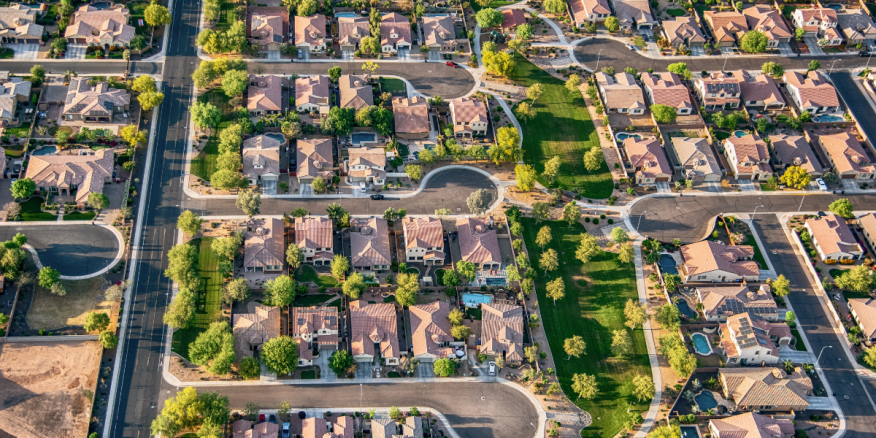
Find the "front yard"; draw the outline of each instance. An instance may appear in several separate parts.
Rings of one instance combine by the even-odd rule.
[[[196,304],[196,312],[194,322],[190,328],[177,330],[173,333],[172,346],[172,351],[187,359],[188,359],[188,345],[196,339],[199,334],[207,329],[210,323],[219,320],[221,312],[221,303],[223,280],[218,270],[218,260],[211,248],[212,243],[215,239],[211,237],[206,237],[192,240],[186,244],[199,246],[199,269],[201,277],[201,285],[195,294]]]
[[[61,280],[67,291],[65,297],[52,294],[50,290],[37,286],[35,290],[35,295],[27,314],[27,322],[30,327],[36,330],[55,330],[72,326],[83,326],[88,313],[92,311],[103,311],[111,315],[113,303],[96,299],[103,296],[103,292],[100,287],[104,281],[103,277],[99,276],[90,279],[73,281]]]

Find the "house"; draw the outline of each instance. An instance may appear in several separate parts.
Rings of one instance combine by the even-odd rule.
[[[103,186],[111,182],[115,163],[113,149],[101,149],[84,155],[31,155],[25,177],[30,179],[35,183],[37,191],[42,195],[71,196],[77,205],[83,206],[91,193],[103,193]]]
[[[127,24],[129,20],[129,11],[121,5],[113,5],[108,8],[99,8],[89,5],[83,5],[74,14],[64,33],[64,37],[70,44],[87,44],[91,46],[99,46],[107,50],[111,48],[123,48],[128,47],[130,42],[136,34],[135,28]]]
[[[766,143],[756,134],[752,133],[739,137],[732,135],[723,141],[725,147],[725,151],[736,179],[747,180],[765,180],[772,176],[772,170],[769,164],[770,157]]]
[[[793,438],[795,435],[795,427],[792,420],[784,418],[773,418],[755,413],[746,413],[724,418],[709,419],[709,430],[711,437],[716,438]]]
[[[27,104],[30,98],[32,82],[26,81],[19,77],[12,77],[0,84],[0,127],[15,126],[20,125],[20,121],[16,116],[18,103]]]
[[[405,418],[405,422],[401,424],[402,434],[399,436],[402,438],[419,438],[424,436],[423,417],[412,417],[410,416]]]
[[[509,304],[495,303],[485,303],[480,305],[482,313],[481,330],[481,343],[478,353],[493,357],[502,357],[507,364],[518,364],[524,361],[523,344],[523,333],[524,327],[522,307]]]
[[[424,40],[422,43],[432,51],[437,51],[441,53],[451,53],[461,48],[461,44],[456,38],[456,32],[453,17],[449,15],[441,16],[423,16],[421,27]]]
[[[789,345],[793,337],[790,327],[786,323],[770,322],[757,315],[743,312],[729,316],[719,326],[719,332],[722,348],[729,364],[743,363],[758,364],[772,364],[779,363],[780,356],[778,345]]]
[[[743,367],[739,368],[719,368],[719,380],[726,397],[735,401],[737,410],[744,411],[752,410],[767,411],[802,411],[808,407],[807,396],[811,395],[813,387],[811,379],[798,367],[790,375],[780,368],[768,367]]]
[[[765,110],[780,110],[784,109],[786,104],[783,96],[775,82],[770,76],[763,74],[752,76],[744,69],[734,73],[734,76],[738,76],[741,80],[739,86],[742,100],[746,107],[754,107]]]
[[[371,419],[371,432],[372,438],[395,438],[397,431],[395,420],[387,418]]]
[[[375,358],[385,359],[385,365],[397,365],[400,357],[397,316],[394,304],[386,303],[369,304],[362,300],[350,301],[350,316],[352,329],[350,339],[352,355],[356,362],[373,362]]]
[[[326,217],[306,217],[304,218],[296,218],[294,223],[295,235],[295,243],[303,252],[305,263],[312,263],[318,266],[325,266],[329,265],[333,259],[333,244],[332,221]]]
[[[843,132],[838,134],[817,136],[818,142],[822,147],[826,153],[827,157],[835,172],[840,179],[853,179],[867,181],[876,178],[876,165],[871,163],[861,144],[856,137],[851,135],[847,132]]]
[[[330,104],[329,77],[322,75],[297,78],[295,84],[295,101],[296,109],[299,113],[306,112],[319,113],[322,118],[329,112]]]
[[[482,100],[465,97],[457,99],[451,100],[449,104],[450,111],[453,117],[454,131],[455,135],[462,136],[468,135],[471,136],[477,135],[482,136],[486,135],[489,121],[488,118],[487,108]]]
[[[339,36],[339,44],[342,51],[355,51],[359,49],[361,39],[367,37],[371,36],[369,17],[337,17]]]
[[[312,53],[324,52],[326,48],[326,19],[324,15],[320,14],[316,14],[306,17],[296,16],[294,22],[295,41],[294,42],[297,47],[304,50],[308,50]]]
[[[780,11],[773,9],[769,6],[761,5],[755,5],[742,10],[742,13],[745,17],[750,30],[756,30],[762,32],[768,39],[767,47],[773,48],[777,48],[780,43],[786,43],[790,42],[793,33],[784,20]]]
[[[688,47],[701,47],[705,44],[706,40],[699,26],[693,17],[676,17],[675,20],[665,20],[662,22],[663,28],[663,34],[670,43],[671,47],[677,49],[680,45],[684,45]]]
[[[385,182],[386,174],[385,168],[386,164],[386,151],[382,148],[376,148],[362,147],[348,149],[349,158],[345,162],[345,166],[351,182],[357,183],[360,182],[372,183],[381,187]]]
[[[288,43],[289,25],[289,15],[286,8],[259,8],[247,14],[249,19],[248,28],[248,34],[251,45],[256,47],[261,51],[279,51],[281,44]]]
[[[429,113],[430,109],[426,98],[420,96],[416,96],[411,98],[393,97],[392,101],[396,135],[400,138],[405,139],[423,139],[428,138],[431,130],[431,123],[429,119]]]
[[[0,7],[0,40],[4,43],[29,44],[39,44],[44,31],[44,26],[36,24],[38,9],[16,3],[6,7]]]
[[[427,304],[422,304],[409,307],[411,332],[412,336],[412,358],[424,362],[431,362],[443,358],[456,358],[456,350],[465,351],[465,340],[455,341],[451,334],[451,325],[448,318],[451,306],[446,301],[434,301]]]
[[[432,217],[420,217],[416,218],[406,217],[402,219],[404,232],[406,252],[406,262],[421,262],[427,265],[443,265],[445,260],[443,231],[443,227],[440,219]]]
[[[651,13],[649,1],[645,0],[614,0],[614,8],[622,29],[629,29],[635,26],[637,30],[650,29],[655,25],[655,21]]]
[[[112,123],[113,115],[129,111],[130,95],[125,89],[110,88],[106,82],[98,82],[93,86],[89,84],[90,78],[84,77],[71,78],[64,107],[61,116],[64,121],[78,121],[104,123]]]
[[[257,350],[266,342],[281,335],[281,307],[271,307],[256,303],[253,313],[237,313],[233,315],[232,331],[234,336],[235,348],[239,358],[253,356],[253,352]]]
[[[389,270],[392,263],[392,254],[390,248],[388,225],[387,221],[381,218],[371,218],[367,219],[351,219],[351,226],[353,230],[350,234],[351,256],[351,264],[354,269],[367,272]]]
[[[635,115],[643,114],[647,106],[641,89],[638,85],[634,76],[625,72],[619,73],[614,77],[602,72],[597,72],[595,75],[599,91],[603,98],[607,112],[627,113]]]
[[[742,313],[748,313],[762,318],[768,321],[778,321],[778,315],[777,305],[770,293],[770,286],[763,284],[756,290],[751,290],[747,284],[734,284],[736,285],[702,286],[696,288],[697,301],[702,304],[702,311],[707,321],[720,322],[726,321],[728,317]]]
[[[497,271],[501,269],[502,262],[496,230],[492,228],[493,220],[491,215],[483,218],[467,217],[457,219],[457,227],[461,257],[461,260],[470,262],[483,271]]]
[[[786,169],[789,166],[798,166],[802,168],[814,178],[822,176],[824,171],[822,167],[811,148],[808,141],[803,136],[791,136],[782,134],[769,136],[770,144],[773,154],[778,162],[774,167],[778,170]]]
[[[711,30],[717,45],[721,47],[733,47],[741,37],[749,30],[746,18],[743,14],[734,11],[718,12],[708,10],[703,12],[704,18]]]
[[[876,40],[876,26],[873,21],[867,13],[860,9],[848,9],[843,13],[837,14],[838,23],[838,27],[845,38],[845,42],[847,46],[856,46],[861,43],[865,49],[874,45],[874,40]]]
[[[300,184],[312,184],[313,180],[317,178],[322,178],[331,183],[334,174],[333,169],[334,168],[332,146],[332,140],[325,138],[315,138],[313,139],[299,139],[297,142],[297,177]]]
[[[335,417],[335,421],[332,425],[331,432],[328,432],[328,423],[324,418],[318,417],[313,417],[302,420],[302,431],[301,438],[354,438],[355,432],[355,428],[354,421],[352,416],[343,415]]]
[[[340,108],[352,108],[358,110],[364,107],[373,105],[373,91],[370,82],[371,79],[369,75],[342,75],[338,82],[340,98]]]
[[[611,9],[607,0],[572,0],[570,3],[571,13],[577,28],[584,28],[591,23],[603,23],[605,19],[611,15]]]
[[[828,40],[828,46],[840,45],[844,38],[837,28],[838,24],[837,12],[833,9],[827,8],[814,8],[804,9],[797,9],[792,13],[791,18],[797,28],[801,28],[805,30],[804,38],[823,38]]]
[[[245,419],[241,419],[233,422],[233,429],[232,438],[277,438],[280,429],[280,425],[275,423],[265,422],[255,424]]]
[[[685,179],[690,179],[696,182],[718,182],[722,179],[723,174],[711,149],[708,139],[702,138],[672,137],[671,140],[669,151],[675,154],[676,161],[680,166],[675,168],[683,173],[682,174]]]
[[[807,220],[804,226],[811,236],[811,240],[819,256],[823,261],[832,260],[859,259],[864,255],[863,249],[857,242],[855,237],[845,219],[832,213],[825,216]]]
[[[740,79],[727,72],[720,71],[712,73],[707,77],[696,80],[694,87],[706,110],[711,110],[734,109],[738,108],[740,100]]]
[[[670,181],[673,171],[667,160],[662,148],[655,138],[640,139],[631,137],[624,140],[623,145],[630,163],[630,167],[635,171],[637,184],[642,185],[652,185],[658,182],[666,182]]]
[[[850,298],[848,302],[851,314],[861,329],[861,335],[864,341],[871,341],[876,340],[876,300],[869,298]]]
[[[331,350],[337,350],[339,338],[339,322],[338,309],[332,305],[323,307],[291,307],[290,334],[299,344],[299,366],[311,366],[314,356],[314,351],[321,355],[323,350],[327,350],[325,354],[331,354]]]
[[[501,24],[501,27],[504,33],[516,35],[515,30],[518,25],[526,24],[526,17],[523,10],[519,9],[506,9],[501,11],[503,15],[503,20]]]
[[[384,15],[381,19],[381,45],[383,54],[392,54],[397,53],[399,49],[409,52],[412,44],[411,31],[411,25],[407,17],[397,13],[393,12]]]
[[[871,248],[876,248],[876,215],[873,213],[869,213],[865,215],[858,218],[858,223],[860,230],[863,235],[865,240],[870,244]]]
[[[678,76],[674,73],[668,72],[664,72],[658,74],[644,73],[641,78],[644,85],[645,92],[653,104],[666,105],[676,109],[676,115],[690,115],[693,109],[693,105],[689,91]]]
[[[263,281],[275,278],[283,273],[285,257],[285,237],[284,222],[280,219],[250,219],[247,223],[247,231],[244,237],[244,257],[243,264],[245,277],[253,277]]]
[[[810,71],[805,74],[795,71],[787,71],[784,75],[784,79],[786,83],[786,90],[801,111],[807,111],[811,114],[822,113],[832,113],[841,112],[842,108],[837,94],[835,89],[819,71]]]
[[[743,245],[728,246],[720,242],[712,241],[702,241],[680,247],[680,251],[684,262],[680,272],[685,282],[734,282],[743,280],[756,281],[759,275],[759,269],[757,263],[753,261],[754,250],[751,246]]]
[[[284,112],[285,108],[285,103],[283,100],[283,80],[282,76],[271,75],[263,76],[250,75],[249,80],[249,85],[247,89],[247,109],[249,113],[255,116],[270,114],[278,114]]]

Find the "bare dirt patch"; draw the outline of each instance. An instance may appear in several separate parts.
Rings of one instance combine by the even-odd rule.
[[[47,289],[37,286],[34,299],[27,313],[27,324],[34,329],[55,330],[72,326],[80,327],[84,325],[87,314],[92,311],[105,311],[114,321],[112,309],[116,303],[102,300],[103,292],[100,286],[105,282],[101,275],[90,279],[73,281],[62,280],[67,290],[67,294],[63,296],[54,295]]]
[[[94,393],[101,352],[98,342],[61,343],[41,342],[28,344],[20,343],[0,344],[0,432],[5,432],[19,438],[79,438],[87,435],[91,408],[91,399],[86,397],[86,392]]]

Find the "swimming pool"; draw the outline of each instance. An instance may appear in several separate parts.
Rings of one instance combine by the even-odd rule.
[[[360,16],[356,13],[354,12],[340,12],[335,14],[335,16],[339,18],[344,17],[356,17]]]
[[[488,304],[492,302],[492,296],[488,295],[471,293],[463,293],[461,298],[465,306],[469,308],[476,308],[480,304]]]
[[[486,278],[485,279],[486,285],[491,286],[497,286],[506,285],[507,283],[505,278],[497,277],[488,277]]]
[[[748,134],[745,131],[741,130],[737,130],[733,132],[733,135],[737,137],[737,138],[741,138]]]
[[[841,117],[837,116],[828,114],[824,114],[820,115],[816,115],[812,117],[812,121],[817,122],[840,122],[845,120]]]
[[[677,267],[675,260],[671,255],[667,254],[661,254],[658,263],[661,269],[664,274],[671,274],[676,275],[678,274]]]
[[[679,299],[676,305],[681,313],[688,318],[692,318],[697,316],[697,313],[692,309],[690,307],[685,299]]]
[[[372,143],[376,142],[376,134],[367,132],[358,132],[351,134],[352,143],[355,145],[359,145],[365,143]]]
[[[843,6],[839,4],[829,4],[824,7],[831,9],[838,11],[839,11],[843,10]]]
[[[702,412],[703,412],[716,408],[718,404],[713,394],[709,391],[703,391],[695,397],[695,401]]]
[[[700,436],[697,426],[687,426],[683,425],[680,426],[681,432],[681,438],[699,438]]]
[[[268,133],[264,136],[283,142],[285,142],[285,138],[282,135],[273,133]]]
[[[35,150],[31,155],[39,156],[48,155],[53,155],[57,153],[57,147],[55,146],[45,146]]]
[[[619,141],[623,141],[628,138],[631,138],[642,139],[642,136],[639,134],[630,134],[621,132],[621,133],[616,134],[616,139]]]
[[[692,336],[692,340],[694,344],[695,349],[697,353],[704,356],[708,355],[712,353],[711,347],[709,344],[708,339],[704,334],[700,333],[694,333]]]

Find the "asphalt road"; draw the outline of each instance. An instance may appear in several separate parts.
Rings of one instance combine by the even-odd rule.
[[[58,270],[60,274],[73,276],[84,275],[96,272],[106,267],[115,259],[119,249],[118,241],[115,235],[105,227],[85,224],[81,225],[36,225],[4,226],[0,227],[0,241],[10,240],[16,233],[23,233],[28,239],[28,244],[34,247],[43,266],[49,266]]]
[[[70,70],[82,75],[96,74],[94,75],[117,74],[122,75],[128,67],[126,61],[104,61],[86,60],[55,61],[2,61],[3,70],[7,70],[14,74],[28,74],[32,66],[38,64],[44,66],[48,74],[63,74]],[[130,72],[133,74],[162,74],[162,64],[153,62],[136,62],[130,62]]]
[[[851,73],[845,72],[834,72],[830,76],[843,100],[856,119],[863,122],[858,124],[863,130],[866,138],[876,140],[876,127],[873,122],[876,122],[876,114],[869,102],[864,90],[860,89]]]

